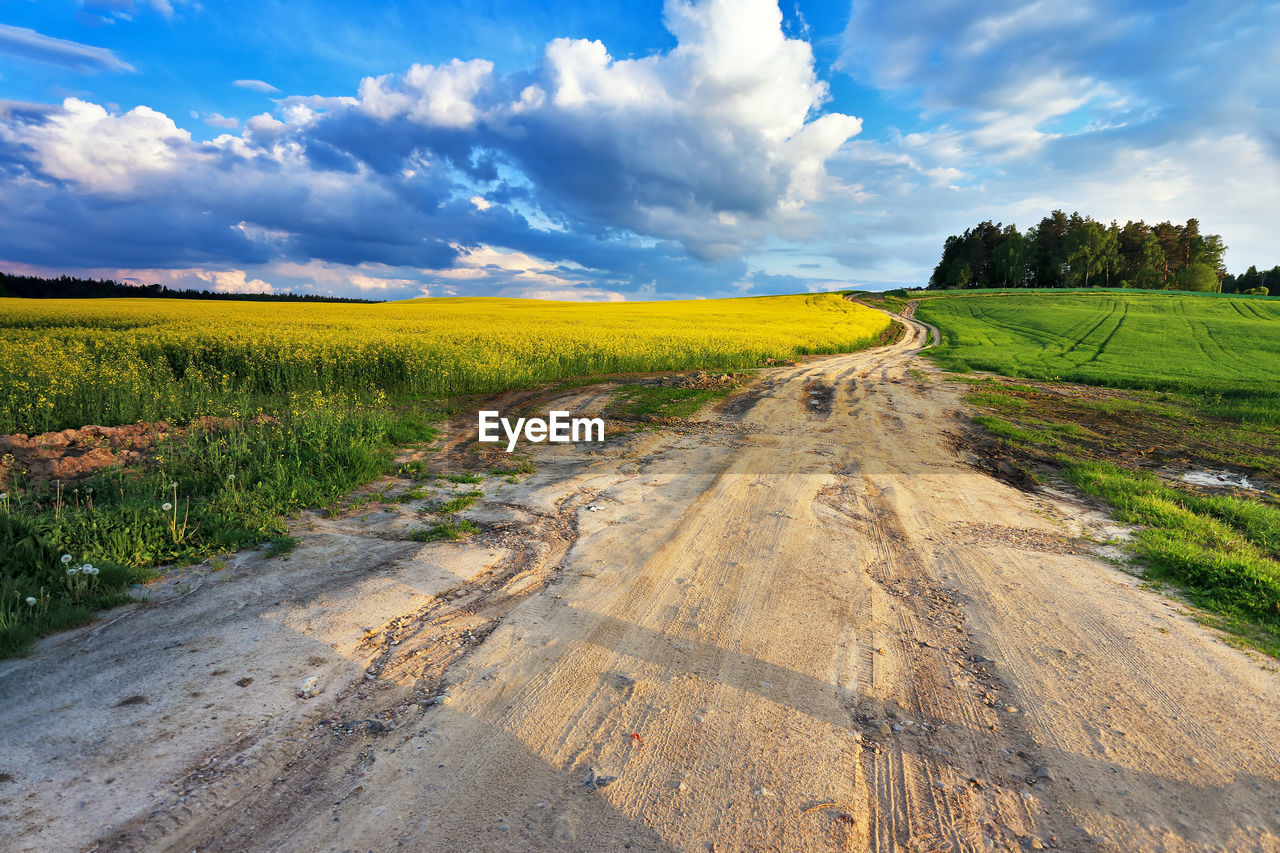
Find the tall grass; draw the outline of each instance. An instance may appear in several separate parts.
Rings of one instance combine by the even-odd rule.
[[[89,620],[92,610],[126,601],[128,585],[151,578],[157,566],[187,562],[285,534],[284,515],[309,506],[324,505],[386,471],[396,444],[432,439],[436,432],[423,417],[390,409],[379,402],[315,392],[295,395],[276,418],[232,422],[215,429],[194,430],[165,439],[154,448],[153,465],[108,469],[74,485],[15,482],[0,505],[0,655],[18,653],[39,636]],[[89,563],[100,570],[96,575],[66,574],[66,569]]]
[[[1280,545],[1280,509],[1246,499],[1222,496],[1202,496],[1171,488],[1150,474],[1124,470],[1108,462],[1064,460],[1063,471],[1070,480],[1085,492],[1105,499],[1113,508],[1118,519],[1138,526],[1135,541],[1137,553],[1147,561],[1152,576],[1168,579],[1186,588],[1197,603],[1236,615],[1257,618],[1280,627],[1280,562],[1276,562]]]

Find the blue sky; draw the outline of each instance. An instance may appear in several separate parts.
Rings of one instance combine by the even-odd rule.
[[[0,0],[0,269],[40,274],[65,273],[228,290],[289,290],[394,299],[426,295],[494,295],[581,299],[639,299],[742,295],[925,283],[946,235],[988,218],[1027,227],[1056,206],[1105,219],[1200,219],[1203,229],[1224,235],[1230,269],[1280,264],[1280,76],[1280,3],[992,2],[815,2],[811,0],[635,0],[625,3],[403,2],[116,0]]]

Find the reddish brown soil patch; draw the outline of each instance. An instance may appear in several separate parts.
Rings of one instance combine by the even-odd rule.
[[[172,433],[169,424],[161,421],[112,427],[90,426],[29,436],[24,434],[0,436],[0,482],[9,483],[13,475],[25,474],[29,482],[40,481],[80,481],[105,468],[141,464],[158,441]]]
[[[693,373],[662,378],[656,384],[661,386],[685,389],[718,389],[735,387],[750,378],[745,374],[709,374],[705,371],[697,371]]]
[[[28,483],[47,482],[79,482],[107,468],[145,465],[151,452],[160,441],[170,436],[228,428],[236,422],[228,418],[202,417],[187,427],[174,428],[164,421],[138,423],[111,427],[93,425],[34,435],[18,434],[0,436],[0,490],[11,483],[14,476],[25,474]],[[257,424],[277,420],[269,416],[259,415],[251,422]]]

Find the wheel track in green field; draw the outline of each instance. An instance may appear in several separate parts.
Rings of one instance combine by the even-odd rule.
[[[1189,336],[1206,360],[1212,361],[1213,358],[1205,347],[1201,338],[1196,332],[1195,322],[1188,312],[1185,300],[1177,300],[1176,310],[1181,317],[1188,331]]]
[[[1109,313],[1100,319],[1083,335],[1079,336],[1071,346],[1062,353],[1064,358],[1077,351],[1096,331],[1107,323],[1115,314],[1119,304],[1113,302]],[[1073,361],[1075,367],[1079,368],[1085,363],[1096,360],[1096,350],[1093,358],[1087,358],[1082,361]],[[1113,327],[1111,335],[1116,331]],[[1107,340],[1111,339],[1109,334]],[[1117,329],[1120,324],[1117,322]]]
[[[1057,339],[1060,347],[1065,347],[1071,339],[1064,333],[1058,333],[1035,326],[1015,323],[997,317],[987,312],[984,308],[981,312],[973,311],[971,316],[996,327],[1027,335],[1038,341],[1042,341],[1046,338]]]
[[[1241,304],[1253,314],[1255,319],[1264,320],[1272,320],[1276,319],[1275,316],[1268,316],[1262,312],[1260,310],[1258,306],[1250,302],[1245,302]]]
[[[1230,300],[1229,303],[1234,310],[1243,318],[1248,319],[1257,319],[1257,315],[1250,315],[1245,313],[1241,303],[1236,300]]]
[[[1126,319],[1128,318],[1129,308],[1128,304],[1124,304],[1122,315],[1110,332],[1097,349],[1094,354],[1086,363],[1093,363],[1098,362],[1117,333],[1124,324]]]
[[[1218,351],[1220,360],[1238,364],[1247,369],[1251,366],[1248,362],[1241,358],[1238,352],[1233,348],[1226,346],[1215,337],[1209,323],[1201,321],[1192,324],[1193,331],[1198,330],[1203,332],[1203,337],[1210,341]]]
[[[1080,330],[1089,325],[1095,315],[1092,313],[1085,315],[1076,323],[1068,327],[1063,333],[1066,338],[1074,342],[1073,347],[1080,343],[1100,325],[1106,321],[1105,317],[1087,331],[1082,333]],[[1116,301],[1112,299],[1113,312]]]

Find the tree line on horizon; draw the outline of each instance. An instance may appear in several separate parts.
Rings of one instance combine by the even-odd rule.
[[[1182,226],[1167,221],[1148,226],[1143,220],[1105,225],[1089,216],[1055,210],[1025,232],[988,220],[946,239],[942,256],[929,281],[928,289],[1110,287],[1203,291],[1248,292],[1241,284],[1247,280],[1251,288],[1266,288],[1269,274],[1256,272],[1237,278],[1228,275],[1222,261],[1226,247],[1219,235],[1201,233],[1198,220],[1191,218]],[[1276,284],[1280,284],[1280,267],[1276,267]]]
[[[1255,265],[1251,265],[1245,272],[1238,276],[1227,274],[1222,281],[1222,292],[1226,293],[1265,294],[1280,294],[1280,263],[1269,270],[1259,271]]]
[[[358,298],[286,293],[256,294],[187,289],[171,289],[160,284],[140,285],[120,283],[113,280],[83,279],[65,275],[55,278],[14,275],[0,271],[0,297],[33,298],[160,298],[240,301],[369,303],[376,301]]]

